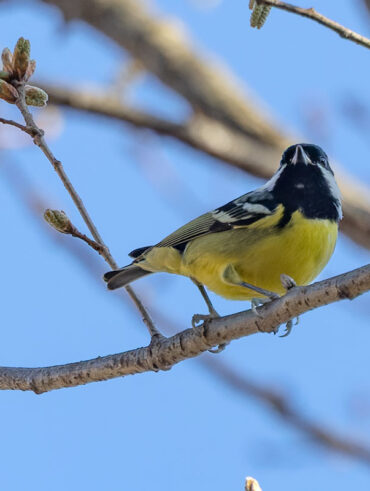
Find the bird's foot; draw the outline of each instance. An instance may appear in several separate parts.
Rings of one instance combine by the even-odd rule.
[[[293,288],[297,286],[295,280],[288,275],[284,274],[281,274],[280,279],[283,286],[287,292]],[[281,338],[286,337],[289,335],[293,327],[293,320],[289,320],[286,324],[284,333],[280,336]],[[299,317],[297,317],[294,325],[298,325],[299,321]]]
[[[192,325],[193,328],[197,327],[202,323],[207,322],[213,319],[221,317],[220,316],[214,308],[209,314],[194,314],[191,321]]]
[[[262,317],[258,310],[256,309],[260,306],[262,306],[268,303],[273,300],[270,298],[253,298],[251,301],[251,311],[259,317],[262,318]],[[272,331],[275,336],[278,332],[279,328],[279,326]],[[267,332],[262,329],[258,328],[259,331],[264,333]]]
[[[215,309],[212,309],[209,314],[205,315],[206,314],[194,314],[192,318],[192,328],[197,327],[202,323],[209,322],[209,321],[220,317],[220,316]],[[210,353],[215,354],[222,352],[229,343],[221,343],[217,348],[213,348],[208,350]]]
[[[271,298],[252,298],[251,303],[251,308],[253,312],[254,313],[258,316],[261,317],[257,309],[260,306],[264,305],[272,300],[269,299]]]
[[[280,276],[280,280],[285,290],[288,291],[293,288],[297,286],[297,285],[294,279],[288,275],[284,274],[281,274]]]

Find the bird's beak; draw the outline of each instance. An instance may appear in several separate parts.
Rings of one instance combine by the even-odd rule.
[[[302,163],[306,165],[311,164],[313,164],[312,163],[308,155],[306,154],[301,145],[297,145],[295,153],[291,161],[292,164]]]

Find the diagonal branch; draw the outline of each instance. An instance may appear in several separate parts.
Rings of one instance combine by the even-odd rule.
[[[28,127],[12,120],[7,119],[3,118],[0,118],[0,123],[8,125],[13,126],[19,129],[33,137],[34,135],[34,131]]]
[[[360,442],[345,436],[329,428],[322,422],[316,422],[311,418],[298,410],[290,399],[281,393],[258,384],[242,375],[235,369],[218,358],[210,357],[200,359],[201,364],[210,370],[209,372],[216,376],[218,381],[224,382],[229,388],[233,388],[248,397],[252,397],[268,406],[274,413],[279,415],[284,422],[289,424],[296,429],[300,431],[312,441],[319,444],[323,448],[330,449],[343,455],[354,457],[370,465],[370,449]]]
[[[108,248],[105,244],[81,199],[66,173],[60,161],[56,159],[46,142],[44,138],[44,132],[36,124],[31,113],[28,108],[25,99],[25,88],[23,83],[19,83],[17,87],[19,96],[15,103],[22,115],[28,128],[33,136],[33,140],[36,146],[40,148],[53,167],[72,199],[96,242],[101,246],[101,254],[112,269],[117,269],[118,265],[113,258]],[[136,294],[132,287],[128,285],[125,288],[127,292],[142,316],[144,322],[152,338],[154,336],[160,338],[161,336],[159,332],[156,328],[149,314]]]
[[[180,29],[167,19],[153,16],[140,0],[47,0],[43,0],[44,3],[55,5],[60,9],[66,20],[82,19],[103,33],[131,54],[135,60],[139,60],[144,68],[154,74],[165,84],[183,96],[196,111],[200,111],[212,119],[220,121],[233,129],[272,146],[287,147],[288,137],[281,132],[278,125],[273,122],[251,97],[246,95],[240,83],[228,71],[209,61],[209,57],[197,55],[194,48]]]
[[[199,115],[183,123],[169,121],[128,106],[110,95],[102,92],[70,89],[49,84],[40,84],[48,94],[52,103],[61,105],[111,118],[128,123],[138,128],[145,128],[155,132],[160,135],[169,136],[176,139],[189,146],[259,177],[268,178],[275,172],[277,163],[281,155],[280,147],[270,147],[249,136],[243,135],[214,120]],[[369,193],[366,188],[347,175],[336,174],[344,201],[344,219],[341,224],[342,231],[356,242],[370,249],[370,203],[368,199]]]
[[[169,338],[160,339],[146,347],[77,363],[41,368],[26,368],[4,367],[0,368],[0,389],[29,390],[40,393],[64,387],[72,387],[96,381],[100,381],[150,371],[167,370],[176,364],[186,359],[192,358],[222,343],[227,343],[245,336],[261,332],[273,332],[280,325],[308,311],[346,298],[351,300],[370,289],[370,264],[346,273],[308,286],[292,288],[285,296],[258,308],[256,312],[250,310],[212,320],[194,328],[185,330]]]
[[[257,4],[270,6],[296,14],[310,19],[336,32],[341,37],[354,42],[366,48],[370,49],[370,39],[355,32],[328,18],[318,12],[313,8],[303,8],[278,0],[256,0]]]

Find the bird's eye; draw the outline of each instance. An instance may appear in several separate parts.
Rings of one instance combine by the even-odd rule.
[[[322,166],[326,168],[328,167],[328,163],[326,159],[324,157],[320,157],[319,162]]]

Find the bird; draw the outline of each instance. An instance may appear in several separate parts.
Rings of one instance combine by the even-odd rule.
[[[317,145],[305,143],[291,145],[283,152],[278,170],[264,185],[233,200],[222,206],[202,215],[179,228],[155,245],[135,249],[129,254],[133,259],[132,263],[117,270],[107,272],[104,276],[108,289],[113,290],[123,287],[140,278],[156,272],[165,272],[189,277],[198,287],[208,307],[210,317],[218,315],[207,294],[205,287],[223,297],[235,300],[263,301],[276,298],[286,292],[287,287],[281,276],[291,279],[290,285],[306,285],[312,282],[325,266],[332,255],[337,241],[338,225],[342,217],[341,195],[326,153]]]

